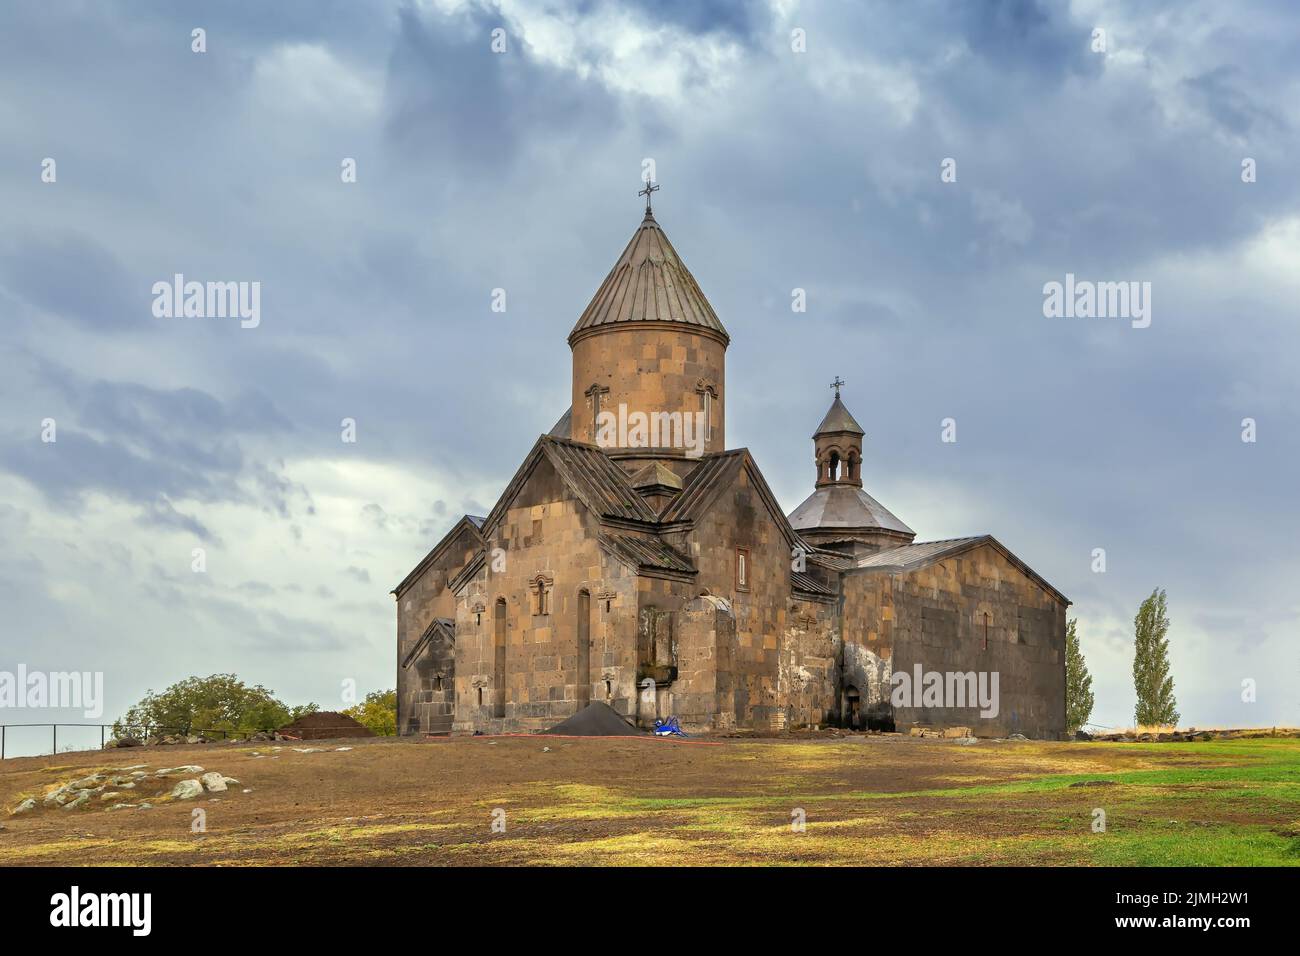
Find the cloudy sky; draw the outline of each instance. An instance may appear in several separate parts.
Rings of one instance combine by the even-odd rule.
[[[365,691],[394,685],[394,586],[463,512],[485,514],[527,450],[569,404],[568,332],[639,221],[642,162],[654,162],[657,215],[729,330],[728,443],[750,447],[788,511],[811,491],[811,432],[829,404],[834,375],[866,433],[865,487],[927,539],[991,532],[1071,598],[1097,691],[1096,723],[1130,723],[1132,617],[1153,587],[1169,591],[1173,676],[1185,724],[1297,724],[1300,356],[1300,14],[1291,3],[921,2],[901,4],[626,2],[92,2],[21,0],[0,6],[0,668],[104,671],[107,720],[142,695],[188,675],[232,671],[295,701],[337,707],[344,679]],[[1043,285],[1070,273],[1083,280],[1151,282],[1151,320],[1044,317]],[[155,317],[152,286],[173,277],[261,283],[260,320]],[[50,720],[49,712],[8,711],[4,720]],[[791,311],[792,289],[806,289],[807,312]],[[957,442],[941,442],[943,419],[955,419]],[[492,312],[492,290],[506,289],[507,311]],[[356,420],[356,442],[341,441],[342,419]],[[1242,702],[1242,680],[1257,681],[1257,701]],[[1256,420],[1257,441],[1242,441],[1244,418]]]

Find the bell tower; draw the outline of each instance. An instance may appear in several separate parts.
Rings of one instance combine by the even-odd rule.
[[[791,525],[806,540],[817,546],[840,551],[855,557],[910,543],[916,533],[864,490],[861,471],[864,431],[841,400],[840,389],[845,383],[837,377],[831,385],[836,393],[832,404],[813,435],[817,473],[814,492],[789,517]]]
[[[836,392],[834,401],[814,435],[817,475],[816,488],[832,485],[846,485],[862,488],[861,470],[863,430],[841,401],[839,389],[845,383],[837,377],[832,386]]]

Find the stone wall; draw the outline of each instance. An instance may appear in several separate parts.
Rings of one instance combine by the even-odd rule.
[[[457,601],[447,586],[448,580],[473,559],[478,547],[478,538],[468,527],[462,526],[438,557],[397,595],[397,672],[398,728],[400,733],[445,732],[450,729],[453,698],[454,648],[440,643],[425,650],[406,668],[402,663],[435,618],[455,618]]]
[[[992,692],[991,675],[997,674],[997,715],[982,717],[979,707],[918,706],[891,708],[895,728],[905,733],[913,727],[970,727],[978,736],[1004,736],[1017,732],[1033,738],[1054,739],[1064,734],[1064,650],[1066,606],[991,545],[986,544],[918,570],[899,574],[851,572],[845,576],[845,663],[853,662],[855,678],[876,690],[870,698],[874,709],[885,669],[905,672],[913,682],[917,664],[930,671],[987,675],[985,687]]]
[[[456,596],[457,645],[455,699],[457,733],[545,730],[594,700],[604,700],[621,713],[630,714],[635,696],[635,645],[639,596],[637,578],[597,546],[599,523],[568,490],[548,460],[542,459],[486,542],[488,558],[483,571]],[[579,684],[579,591],[588,592],[587,681]],[[497,665],[497,606],[504,601],[502,666]],[[538,613],[538,585],[545,591],[544,613]]]
[[[619,403],[626,404],[628,412],[667,412],[694,413],[702,409],[700,384],[711,386],[717,395],[713,401],[711,438],[704,445],[704,454],[725,451],[725,345],[716,336],[673,328],[622,326],[587,335],[573,344],[572,413],[572,439],[595,445],[594,414],[588,390],[594,383],[609,391],[601,395],[600,407],[618,414]]]

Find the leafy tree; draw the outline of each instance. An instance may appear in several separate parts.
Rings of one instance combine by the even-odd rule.
[[[217,674],[205,678],[193,677],[177,682],[160,693],[151,691],[112,726],[114,734],[151,732],[187,734],[224,731],[231,734],[273,730],[319,708],[313,703],[291,707],[275,698],[273,692],[260,685],[248,686],[231,674]]]
[[[1139,726],[1160,726],[1177,724],[1180,716],[1176,708],[1173,678],[1169,675],[1168,640],[1169,620],[1167,614],[1166,595],[1164,589],[1156,589],[1142,604],[1135,618],[1135,650],[1133,673],[1136,696],[1135,722]]]
[[[363,702],[342,712],[355,719],[367,727],[377,735],[386,736],[397,734],[397,696],[395,690],[369,692]]]
[[[1094,696],[1091,688],[1092,680],[1082,653],[1076,628],[1078,619],[1070,619],[1067,624],[1066,645],[1066,720],[1068,732],[1072,734],[1089,721],[1094,705]]]

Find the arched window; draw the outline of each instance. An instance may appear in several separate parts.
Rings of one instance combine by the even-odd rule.
[[[529,583],[529,591],[531,608],[533,616],[544,616],[551,614],[551,600],[552,580],[548,575],[538,573]]]
[[[840,460],[838,452],[832,452],[828,462],[828,478],[833,481],[838,480],[839,476]]]
[[[591,600],[589,591],[584,588],[578,591],[578,616],[576,642],[577,646],[577,672],[575,680],[577,705],[579,709],[586,707],[590,700],[590,688]]]
[[[505,717],[505,677],[507,608],[505,598],[499,598],[495,603],[493,677],[493,685],[492,689],[494,710],[493,717]]]
[[[700,396],[700,409],[703,420],[703,437],[706,442],[711,441],[714,416],[714,408],[718,395],[714,386],[701,381],[697,386],[697,392]]]

